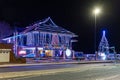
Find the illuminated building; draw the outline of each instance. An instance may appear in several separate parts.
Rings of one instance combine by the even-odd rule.
[[[8,43],[13,43],[14,45],[14,52],[16,56],[29,57],[41,58],[42,57],[54,57],[59,56],[57,57],[67,58],[67,56],[65,52],[66,52],[65,50],[67,49],[67,53],[69,50],[68,50],[69,48],[72,52],[72,38],[77,36],[75,34],[61,27],[56,25],[51,19],[49,16],[48,18],[33,24],[34,25],[28,26],[27,26],[25,30],[21,32],[17,33],[19,32],[14,33],[14,36],[12,36],[4,39],[2,39]],[[71,55],[72,58],[73,55],[72,54],[74,53],[70,52],[70,54],[68,52],[67,54]]]

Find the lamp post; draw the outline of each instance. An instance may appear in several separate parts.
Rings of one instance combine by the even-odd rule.
[[[93,35],[95,35],[94,39],[95,43],[94,44],[94,49],[96,53],[96,26],[97,28],[96,23],[97,16],[100,12],[100,9],[99,8],[95,8],[93,12],[94,13],[95,21],[95,25],[94,23],[95,29],[95,34]]]

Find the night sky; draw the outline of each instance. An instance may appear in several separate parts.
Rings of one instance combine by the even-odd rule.
[[[79,36],[77,39],[78,39],[78,42],[73,44],[73,49],[77,50],[78,51],[82,51],[85,53],[93,53],[94,51],[94,36],[95,30],[94,23],[95,25],[94,18],[94,14],[92,13],[95,6],[99,6],[100,7],[102,12],[101,12],[99,16],[97,16],[97,27],[96,32],[97,38],[96,36],[97,46],[98,46],[102,34],[102,30],[106,29],[106,36],[109,42],[110,47],[111,46],[115,46],[117,52],[119,53],[120,51],[120,9],[120,1],[118,0],[47,0],[49,1],[45,0],[0,0],[0,20],[9,23],[13,28],[14,26],[21,27],[25,27],[39,20],[44,19],[48,17],[51,17],[54,22],[59,26],[63,27]]]

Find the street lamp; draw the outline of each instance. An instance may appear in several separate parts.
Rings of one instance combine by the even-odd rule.
[[[97,16],[100,12],[101,11],[100,8],[95,8],[93,12],[95,16],[95,26],[94,24],[95,28],[95,35],[94,33],[95,37],[95,41],[94,48],[96,53],[96,20]]]

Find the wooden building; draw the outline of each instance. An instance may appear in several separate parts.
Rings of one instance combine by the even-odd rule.
[[[41,57],[39,58],[48,57],[58,57],[67,58],[67,57],[69,53],[69,58],[71,58],[75,55],[72,54],[72,38],[77,36],[75,34],[61,27],[56,25],[51,19],[50,17],[49,17],[45,19],[35,23],[29,26],[27,26],[25,30],[21,32],[18,32],[14,33],[14,36],[8,37],[4,39],[3,40],[8,43],[13,43],[14,45],[14,47],[13,47],[15,55],[21,57],[33,57],[37,58]],[[68,53],[68,54],[66,53],[67,51]]]

